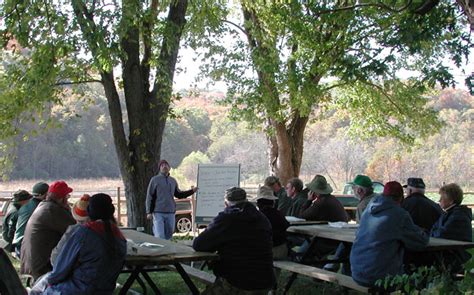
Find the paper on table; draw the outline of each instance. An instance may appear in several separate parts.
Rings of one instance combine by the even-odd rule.
[[[358,224],[349,223],[345,222],[328,222],[328,224],[330,227],[341,228],[357,228],[358,226]]]
[[[165,255],[169,254],[169,251],[167,251],[163,250],[164,246],[164,245],[145,242],[140,244],[138,244],[131,240],[127,239],[127,255],[136,256],[156,256]]]
[[[154,248],[160,248],[164,247],[164,245],[151,243],[147,242],[144,242],[138,245],[141,247]]]
[[[307,221],[305,219],[299,218],[292,216],[285,216],[286,220],[289,222],[303,221]]]

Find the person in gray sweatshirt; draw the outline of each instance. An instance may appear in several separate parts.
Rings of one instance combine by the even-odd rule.
[[[186,191],[181,191],[178,186],[177,182],[174,178],[170,176],[170,164],[165,160],[161,160],[159,164],[160,173],[151,178],[147,191],[146,202],[146,207],[147,219],[153,219],[153,230],[154,236],[167,240],[171,239],[173,233],[175,229],[175,220],[176,204],[174,198],[184,198],[188,197],[198,190],[196,186],[191,189]]]

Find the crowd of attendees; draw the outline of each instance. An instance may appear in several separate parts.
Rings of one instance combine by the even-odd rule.
[[[119,274],[122,269],[126,253],[126,241],[116,223],[114,216],[115,209],[110,196],[102,193],[82,196],[71,208],[68,202],[72,190],[65,181],[55,181],[49,185],[42,182],[35,185],[31,194],[24,190],[17,191],[13,197],[14,209],[9,211],[3,222],[3,238],[6,243],[4,250],[13,254],[21,261],[20,273],[32,276],[35,283],[29,294],[112,294]],[[8,279],[0,279],[0,293],[11,294],[26,294],[17,277]],[[12,266],[2,259],[2,273],[16,273]]]
[[[284,187],[276,176],[269,176],[259,188],[256,199],[251,202],[243,189],[235,187],[226,190],[224,196],[225,209],[193,240],[193,248],[197,251],[218,252],[219,259],[209,263],[217,278],[214,284],[207,287],[203,294],[266,294],[275,290],[277,273],[273,267],[273,261],[291,259],[298,261],[308,250],[317,260],[332,254],[335,260],[343,261],[341,272],[352,277],[360,286],[373,287],[376,281],[390,275],[409,273],[419,266],[434,266],[452,273],[462,272],[464,263],[471,257],[465,250],[448,250],[441,253],[423,253],[431,237],[472,242],[472,210],[462,204],[463,191],[456,183],[441,186],[439,204],[426,197],[424,180],[420,178],[409,178],[404,186],[395,181],[386,182],[382,194],[374,194],[371,179],[365,175],[357,175],[352,183],[354,196],[359,199],[354,221],[359,224],[354,243],[341,243],[329,240],[321,240],[314,244],[299,236],[286,233],[290,224],[285,217],[291,216],[311,221],[348,222],[349,218],[343,206],[333,194],[333,189],[324,176],[318,174],[305,186],[299,178],[291,178]],[[49,185],[42,182],[35,184],[31,193],[21,189],[13,194],[13,207],[4,218],[3,227],[4,250],[17,256],[21,262],[20,273],[31,275],[35,282],[30,294],[111,294],[126,257],[126,241],[114,219],[114,208],[111,197],[105,194],[83,195],[71,208],[68,202],[72,190],[65,181],[56,181]],[[166,220],[174,215],[172,203],[158,204],[160,185],[169,183],[167,179],[155,178],[150,186],[146,213],[152,218]],[[155,233],[169,240],[173,228],[166,228],[154,221]],[[186,196],[197,190],[180,192],[174,180],[170,195],[179,194]],[[154,210],[155,203],[169,209],[164,218]],[[341,265],[337,263],[329,263],[321,266],[328,270],[338,271]],[[170,169],[161,172],[168,178]],[[169,166],[166,162],[161,162],[160,167]],[[2,249],[0,259],[5,259]],[[18,281],[11,280],[13,286]]]

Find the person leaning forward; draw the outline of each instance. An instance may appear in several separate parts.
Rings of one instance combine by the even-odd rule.
[[[207,287],[203,294],[267,294],[274,284],[275,280],[273,272],[272,249],[272,229],[269,221],[254,205],[247,201],[247,196],[244,189],[233,187],[225,191],[225,208],[198,237],[194,239],[193,246],[194,250],[199,251],[218,252],[220,259],[210,264],[217,278],[215,283]]]

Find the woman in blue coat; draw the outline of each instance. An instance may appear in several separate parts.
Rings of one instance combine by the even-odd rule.
[[[52,270],[48,277],[48,286],[43,294],[112,294],[115,287],[117,278],[123,266],[126,253],[126,241],[116,224],[113,215],[115,209],[112,203],[111,197],[105,194],[96,194],[90,198],[87,210],[91,221],[87,222],[79,227],[71,234],[71,238],[66,242],[57,257]]]

